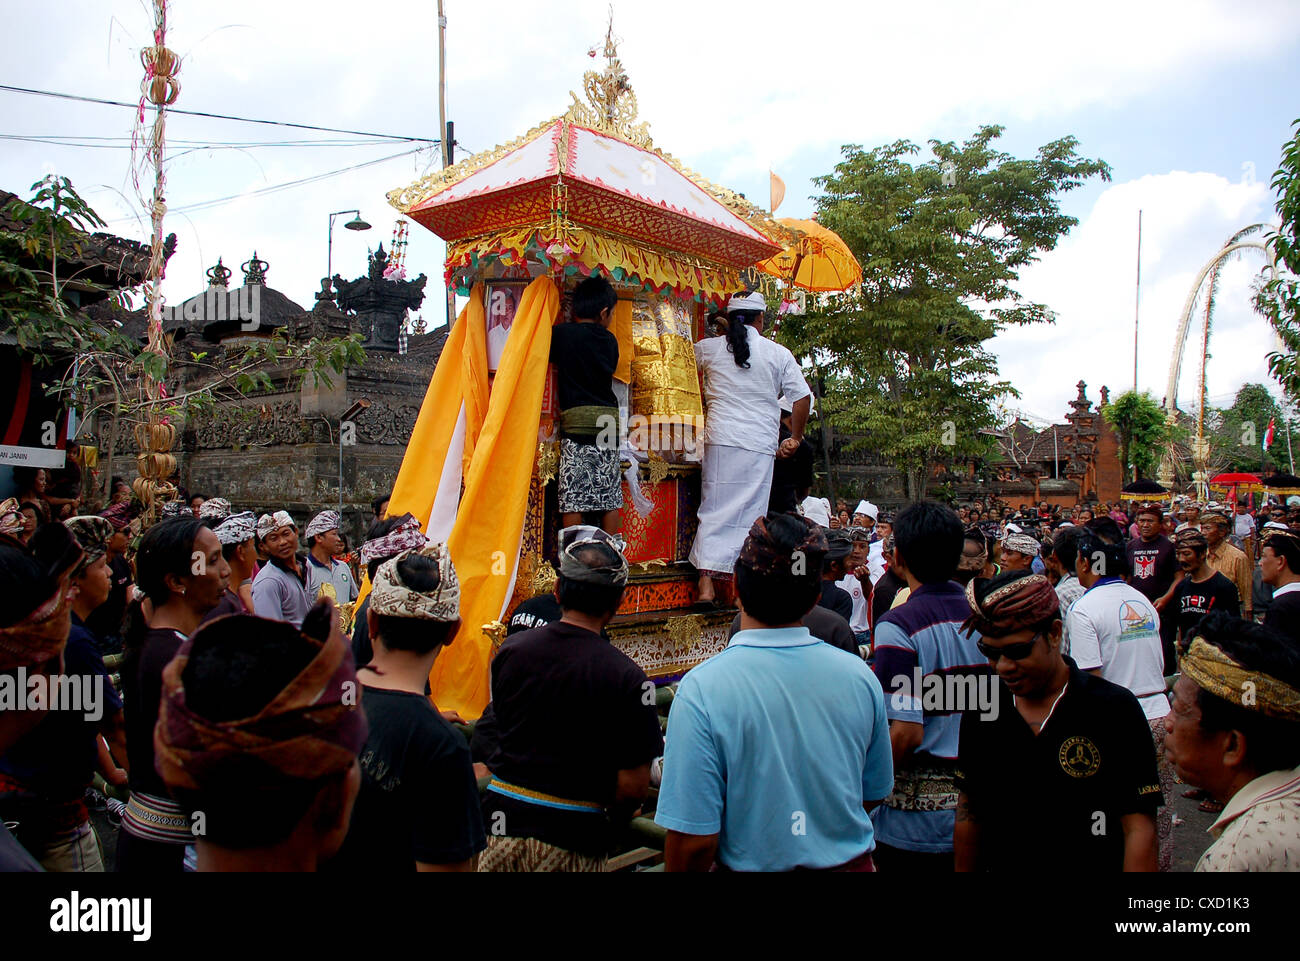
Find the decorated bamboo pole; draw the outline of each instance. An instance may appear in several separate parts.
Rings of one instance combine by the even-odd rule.
[[[155,520],[158,504],[176,492],[170,480],[176,469],[176,457],[170,453],[177,431],[160,412],[167,393],[163,379],[169,349],[162,327],[162,283],[165,261],[163,250],[163,223],[166,211],[163,161],[167,107],[175,102],[181,89],[177,77],[181,59],[166,46],[168,0],[153,0],[154,22],[153,45],[141,50],[141,61],[145,71],[133,147],[143,143],[143,160],[132,165],[136,188],[149,213],[151,222],[150,258],[145,283],[148,318],[148,338],[144,353],[156,356],[157,362],[146,361],[140,380],[140,398],[145,417],[135,426],[138,474],[132,488],[144,506],[144,524]],[[152,172],[152,189],[146,198],[140,184],[142,171]],[[145,131],[146,101],[154,107],[153,124]]]

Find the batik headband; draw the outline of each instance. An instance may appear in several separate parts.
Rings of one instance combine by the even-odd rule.
[[[614,586],[626,585],[629,571],[628,563],[625,556],[619,548],[619,543],[608,537],[589,537],[571,542],[561,551],[559,560],[560,566],[559,575],[567,580]],[[602,545],[611,551],[619,560],[614,564],[591,567],[577,557],[581,549],[597,544]]]
[[[1051,583],[1044,575],[1028,574],[1005,583],[979,601],[977,592],[990,582],[982,578],[975,578],[966,584],[965,595],[972,613],[961,626],[969,637],[973,632],[988,636],[1003,636],[1041,623],[1059,614],[1059,599]]]
[[[1187,652],[1179,661],[1180,672],[1209,693],[1233,704],[1274,718],[1291,721],[1300,720],[1300,691],[1288,684],[1267,674],[1247,668],[1200,636],[1195,636]]]
[[[364,542],[361,547],[360,558],[362,565],[368,565],[372,560],[389,558],[408,550],[419,550],[427,544],[427,538],[421,530],[419,522],[414,516],[408,516],[406,520],[396,528],[384,535]]]
[[[97,515],[82,515],[67,519],[63,523],[72,535],[84,552],[83,558],[73,572],[74,577],[79,575],[100,558],[107,554],[109,542],[115,532],[112,524],[106,519]]]
[[[259,539],[264,539],[276,531],[285,527],[292,527],[296,529],[296,525],[287,511],[280,510],[270,514],[265,514],[258,520],[256,532]]]
[[[215,528],[214,532],[223,546],[241,544],[255,536],[256,530],[254,515],[251,511],[246,511],[231,515]]]
[[[215,521],[219,523],[231,517],[232,505],[227,499],[220,497],[214,497],[204,501],[199,510],[199,519]]]
[[[249,718],[225,721],[212,721],[188,709],[182,676],[196,641],[212,630],[265,632],[296,630],[285,622],[272,622],[249,615],[234,615],[212,621],[186,641],[162,672],[162,703],[154,734],[156,769],[169,788],[200,790],[206,783],[227,781],[226,762],[234,758],[257,758],[293,780],[314,781],[346,772],[365,743],[369,729],[357,695],[359,687],[349,646],[341,634],[334,632],[323,642],[304,633],[299,636],[319,649],[315,657],[269,704]]]
[[[1003,550],[1022,554],[1030,557],[1037,556],[1040,551],[1040,544],[1036,539],[1029,535],[1017,533],[1007,535],[1002,544]]]
[[[435,542],[418,551],[407,550],[386,561],[377,569],[369,599],[369,609],[377,614],[447,623],[459,619],[460,585],[446,545]],[[419,591],[408,586],[402,581],[398,566],[401,561],[414,556],[422,556],[435,560],[439,573],[439,586],[431,592]]]
[[[309,523],[304,534],[308,538],[326,533],[332,530],[338,530],[341,525],[341,518],[339,512],[332,510],[326,510],[317,514]]]
[[[25,523],[18,500],[11,497],[0,503],[0,535],[16,536],[24,530]]]
[[[829,547],[825,532],[808,518],[799,518],[806,526],[806,531],[802,539],[789,550],[777,547],[770,534],[767,517],[759,517],[751,527],[748,535],[740,550],[738,562],[758,574],[792,573],[795,566],[796,554],[805,557],[805,569],[815,574],[819,572]]]

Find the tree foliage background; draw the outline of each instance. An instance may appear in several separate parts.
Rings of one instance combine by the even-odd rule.
[[[1276,260],[1280,276],[1265,283],[1256,298],[1256,308],[1270,321],[1282,342],[1283,349],[1269,354],[1269,369],[1274,379],[1283,387],[1290,401],[1300,402],[1300,118],[1293,122],[1296,132],[1290,141],[1283,145],[1281,163],[1270,184],[1278,195],[1276,208],[1280,219],[1279,229],[1268,236]]]
[[[1052,322],[1049,307],[1026,299],[1015,289],[1021,269],[1052,249],[1077,220],[1060,212],[1059,197],[1095,177],[1109,180],[1109,165],[1077,154],[1077,139],[1068,136],[1041,147],[1033,158],[1018,159],[994,147],[1004,128],[984,125],[962,144],[929,140],[929,159],[916,162],[922,148],[906,139],[868,150],[849,144],[834,172],[818,179],[817,220],[844,239],[863,267],[863,282],[856,292],[810,300],[808,313],[785,318],[779,339],[818,368],[826,379],[825,414],[838,432],[861,435],[856,444],[874,450],[906,475],[908,499],[924,498],[933,465],[982,458],[990,450],[996,400],[1016,394],[1011,385],[998,379],[997,362],[984,345],[1004,327]]]
[[[1121,465],[1125,473],[1126,482],[1137,478],[1153,479],[1156,475],[1167,444],[1171,439],[1171,432],[1166,426],[1165,409],[1148,393],[1128,390],[1100,409],[1102,414],[1119,437]]]

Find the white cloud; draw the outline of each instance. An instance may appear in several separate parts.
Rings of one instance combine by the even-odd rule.
[[[1055,326],[1008,331],[992,342],[1004,376],[1022,391],[1021,407],[1039,416],[1061,418],[1076,393],[1075,382],[1083,379],[1095,404],[1104,384],[1115,394],[1132,387],[1135,283],[1138,209],[1142,210],[1142,278],[1138,376],[1139,388],[1163,400],[1180,315],[1191,285],[1206,261],[1240,228],[1273,217],[1270,195],[1263,183],[1233,183],[1217,175],[1176,171],[1109,186],[1057,249],[1023,272],[1021,290],[1027,297],[1047,304],[1058,314]],[[1248,381],[1269,383],[1265,355],[1274,347],[1271,327],[1250,307],[1251,283],[1263,265],[1262,256],[1248,253],[1225,267],[1216,301],[1206,388],[1212,403]],[[1180,406],[1187,410],[1196,403],[1202,316],[1198,311],[1189,330],[1178,392]]]
[[[1125,107],[1211,72],[1294,55],[1300,33],[1300,6],[1285,2],[1242,5],[1201,0],[1095,3],[1083,13],[1049,4],[938,2],[904,5],[826,0],[725,2],[618,3],[614,16],[621,54],[657,143],[710,179],[762,198],[769,165],[788,176],[787,214],[807,214],[807,171],[830,169],[843,142],[873,144],[972,127],[991,118],[1013,124],[1058,118],[1066,131],[1072,113],[1101,106],[1122,118]],[[185,56],[178,107],[417,136],[438,137],[436,6],[426,0],[360,5],[348,0],[228,0],[222,4],[176,3],[170,25],[172,47]],[[448,108],[465,149],[486,150],[565,110],[585,71],[603,65],[585,54],[603,39],[608,0],[448,2]],[[388,240],[395,217],[384,194],[415,179],[430,161],[398,160],[315,184],[168,219],[181,241],[164,289],[176,301],[203,285],[203,272],[220,254],[231,267],[257,252],[272,264],[272,284],[308,306],[324,270],[328,212],[357,206],[376,229],[361,235],[335,230],[335,270],[354,275],[362,271],[365,246]],[[139,96],[139,48],[151,31],[139,0],[64,0],[56,5],[21,5],[6,15],[10,35],[31,41],[10,46],[6,75],[9,83],[135,102]],[[1131,267],[1130,247],[1129,228],[1106,220],[1104,227],[1086,225],[1041,267],[1044,299],[1062,311],[1061,336],[1071,315],[1087,318],[1074,337],[1093,338],[1104,313],[1119,344]],[[202,152],[179,158],[169,168],[168,202],[173,208],[342,167],[398,151],[381,146]],[[1163,268],[1164,245],[1186,273],[1245,216],[1260,216],[1259,189],[1248,194],[1254,213],[1231,191],[1197,188],[1194,211],[1175,193],[1163,215],[1152,200],[1147,258],[1152,272],[1144,315],[1155,318],[1166,298],[1179,299],[1177,271]],[[125,152],[12,143],[0,159],[0,185],[23,192],[48,163],[70,177],[124,235],[142,238],[137,205],[128,208],[117,192],[133,197]],[[131,131],[132,112],[0,93],[2,128],[10,133],[121,136]],[[307,139],[311,132],[171,116],[171,140]],[[412,227],[407,266],[431,277],[425,316],[440,316],[443,244],[419,226]],[[1058,411],[1063,392],[1026,381],[1034,405]],[[1106,268],[1083,283],[1061,262]],[[1194,245],[1179,245],[1181,229],[1204,223]],[[1235,329],[1226,288],[1222,330]],[[1142,377],[1155,387],[1161,358]],[[1221,351],[1211,372],[1230,369]],[[1083,244],[1098,229],[1108,240]],[[1097,309],[1081,313],[1072,296]],[[1161,234],[1160,217],[1178,225]],[[1091,218],[1108,214],[1100,200]]]

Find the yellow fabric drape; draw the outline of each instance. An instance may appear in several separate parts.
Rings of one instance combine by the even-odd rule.
[[[461,404],[465,402],[467,410],[467,428],[466,449],[469,450],[469,402],[466,396],[464,363],[469,327],[477,325],[484,340],[483,284],[479,284],[472,290],[469,303],[462,311],[445,343],[404,455],[390,500],[389,516],[400,516],[409,512],[420,520],[422,528],[427,528],[446,457],[455,429]],[[486,355],[484,347],[484,377],[486,381]]]
[[[464,477],[464,491],[448,545],[461,587],[461,624],[452,644],[443,651],[430,674],[432,696],[440,709],[454,709],[468,719],[480,716],[489,699],[490,641],[482,634],[482,625],[499,618],[518,557],[537,445],[537,435],[551,339],[551,326],[559,311],[559,295],[554,283],[544,276],[533,281],[524,292],[493,384],[486,414],[471,464]],[[437,485],[437,475],[429,483]]]
[[[619,352],[618,363],[612,378],[626,384],[630,384],[634,351],[633,336],[633,301],[620,299],[614,311],[610,329],[618,342]]]

